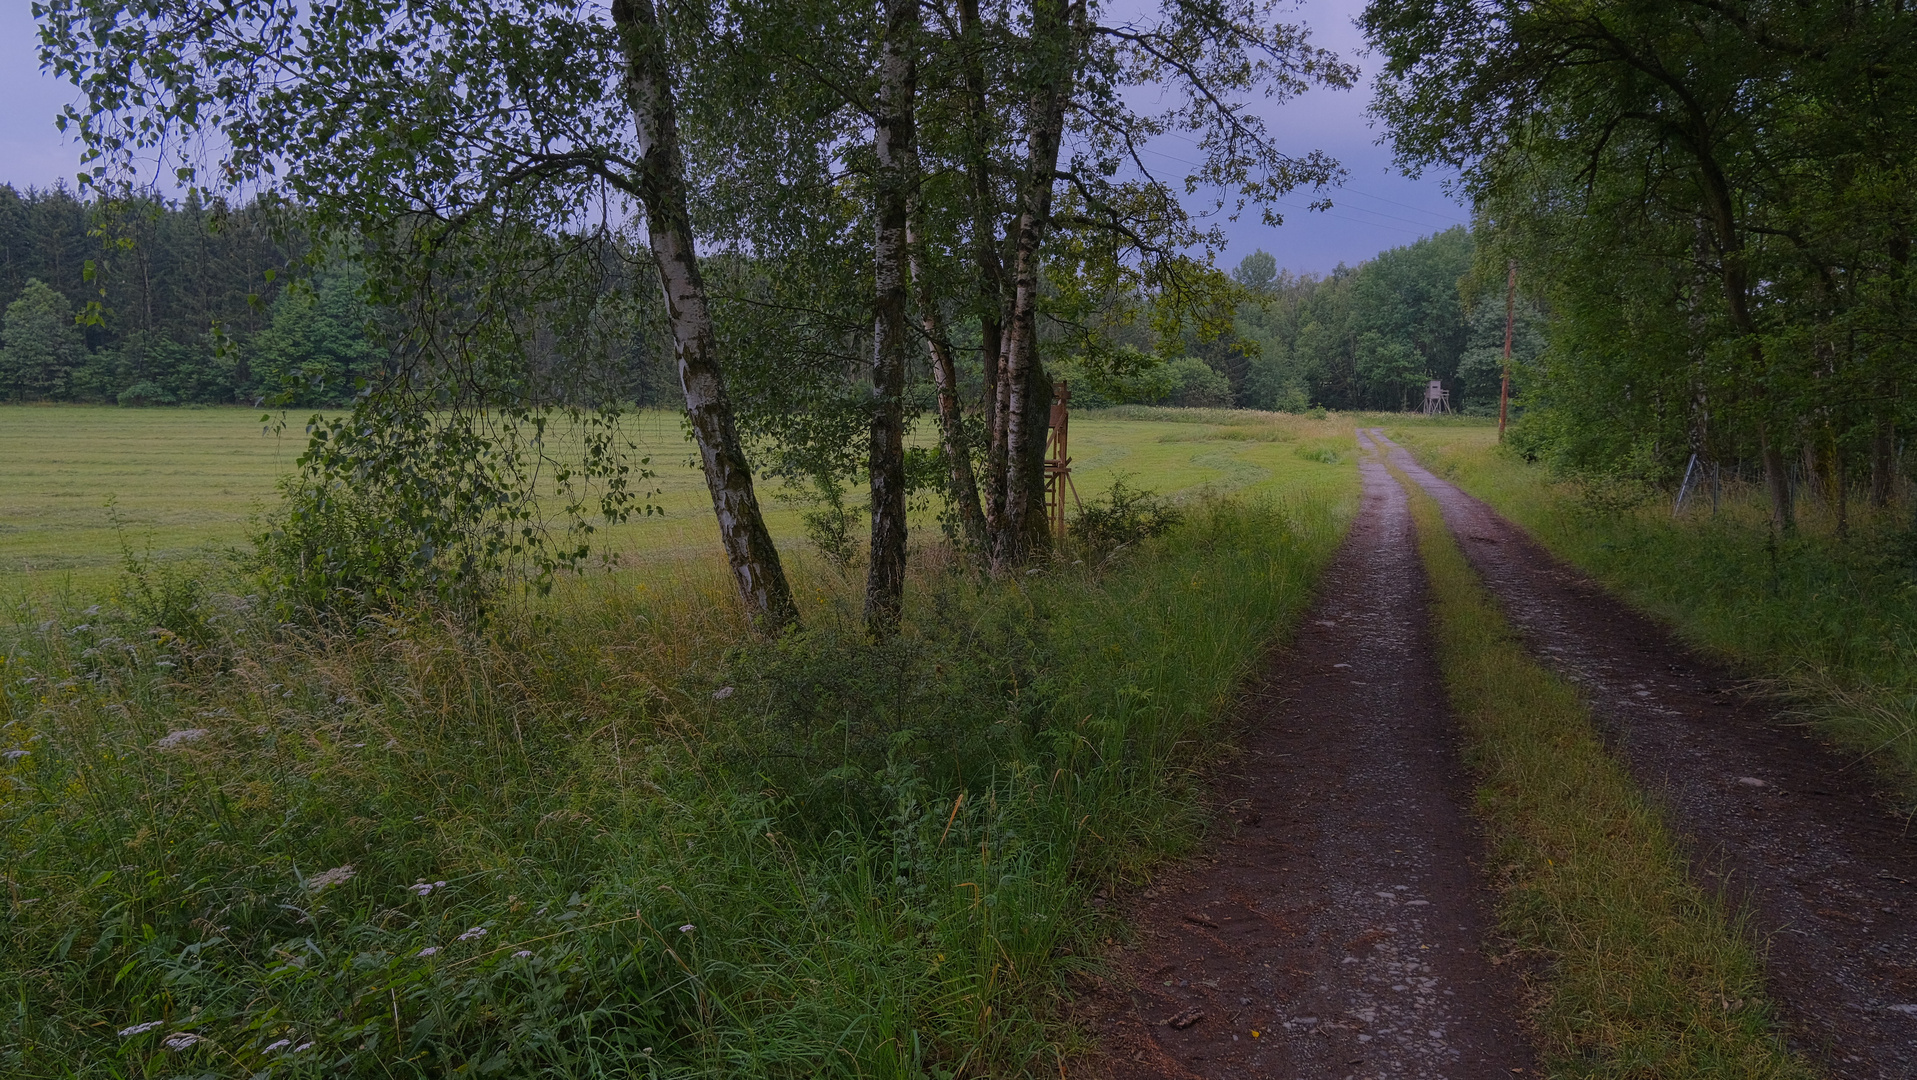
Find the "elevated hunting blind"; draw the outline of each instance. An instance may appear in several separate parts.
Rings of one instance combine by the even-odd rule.
[[[1070,396],[1068,382],[1059,380],[1050,410],[1048,447],[1044,467],[1044,495],[1053,534],[1061,539],[1065,534],[1065,511],[1062,496],[1065,489],[1069,489],[1076,505],[1083,509],[1072,480],[1067,442]]]

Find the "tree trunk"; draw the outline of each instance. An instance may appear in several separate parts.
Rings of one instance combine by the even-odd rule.
[[[1010,461],[1011,489],[1028,493],[1029,500],[1022,521],[1023,534],[1016,538],[1021,557],[1048,550],[1051,542],[1051,522],[1044,503],[1044,474],[1054,388],[1053,382],[1038,363],[1033,363],[1028,373],[1028,388],[1022,396],[1023,408],[1022,425],[1035,436],[1022,442],[1019,454]]]
[[[1760,424],[1759,431],[1762,463],[1764,467],[1767,490],[1770,500],[1772,525],[1779,533],[1789,533],[1794,530],[1795,518],[1787,466],[1782,452],[1771,440],[1764,426]]]
[[[684,167],[664,38],[651,0],[612,0],[611,13],[626,59],[626,94],[634,116],[642,153],[635,189],[643,205],[650,247],[663,290],[691,428],[699,449],[723,546],[750,618],[761,630],[775,635],[797,624],[797,611],[777,550],[764,523],[716,354],[716,341],[690,223]]]
[[[1871,444],[1871,479],[1870,502],[1875,509],[1887,506],[1894,495],[1895,473],[1894,425],[1888,412],[1880,412],[1873,420]]]
[[[1829,486],[1833,494],[1833,507],[1836,519],[1836,532],[1839,540],[1848,539],[1849,532],[1848,511],[1848,486],[1847,463],[1841,446],[1833,429],[1830,433],[1830,463]]]
[[[1002,398],[1006,401],[1006,487],[1004,513],[996,528],[994,562],[1003,567],[1045,548],[1049,533],[1031,528],[1030,519],[1043,510],[1042,464],[1051,390],[1038,359],[1037,320],[1041,247],[1048,228],[1065,112],[1076,79],[1078,22],[1084,12],[1079,0],[1035,0],[1032,44],[1041,87],[1032,104],[1025,173],[1021,180],[1012,277],[1013,302],[1004,347]],[[1034,479],[1029,463],[1039,461],[1040,471]]]
[[[980,352],[983,377],[982,411],[985,421],[986,453],[985,501],[982,511],[988,530],[995,530],[1003,511],[1005,498],[1005,414],[1007,403],[1000,389],[1010,390],[1002,378],[1005,295],[1004,271],[999,252],[998,204],[991,173],[992,124],[983,60],[984,42],[981,35],[977,0],[957,0],[970,116],[967,128],[966,167],[971,186],[972,212],[972,243],[976,290],[975,313],[980,329]]]
[[[1706,120],[1700,115],[1687,139],[1699,165],[1696,178],[1705,197],[1707,216],[1718,249],[1722,287],[1732,327],[1748,342],[1749,371],[1747,376],[1760,400],[1767,399],[1766,360],[1750,307],[1748,267],[1737,214],[1739,209],[1724,171],[1715,158],[1713,140]],[[1783,454],[1771,441],[1766,422],[1759,422],[1758,431],[1774,527],[1783,534],[1793,531],[1795,522],[1789,479]]]
[[[908,235],[916,297],[931,355],[941,433],[941,446],[948,465],[949,498],[958,517],[961,542],[974,557],[986,551],[987,533],[958,391],[958,380],[952,348],[928,274],[921,226],[915,224]]]
[[[1806,439],[1801,452],[1806,487],[1811,498],[1823,502],[1827,508],[1830,504],[1829,494],[1825,489],[1823,473],[1827,463],[1822,459],[1818,444],[1818,438],[1821,432],[1813,430]]]
[[[867,634],[878,640],[895,634],[901,614],[906,555],[905,484],[902,399],[908,343],[908,314],[909,204],[915,176],[914,109],[918,15],[918,0],[886,0],[887,28],[881,50],[879,99],[875,128],[875,148],[877,157],[875,262],[876,276],[874,343],[872,374],[875,401],[870,430],[869,473],[871,507],[871,546],[865,603]]]

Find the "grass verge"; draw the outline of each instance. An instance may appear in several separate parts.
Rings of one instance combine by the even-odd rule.
[[[1802,524],[1794,535],[1777,536],[1769,529],[1767,504],[1755,484],[1726,484],[1714,514],[1709,489],[1695,495],[1682,517],[1674,517],[1669,503],[1640,492],[1623,502],[1615,488],[1560,480],[1496,446],[1493,429],[1394,423],[1390,432],[1431,468],[1517,523],[1555,554],[1590,574],[1634,606],[1674,627],[1685,640],[1764,682],[1798,713],[1846,751],[1876,764],[1903,812],[1917,811],[1917,534],[1906,508],[1872,512],[1854,500],[1848,529],[1840,536],[1829,507],[1806,495],[1800,506]]]
[[[1605,751],[1574,688],[1530,660],[1444,525],[1438,505],[1404,475],[1392,470],[1409,495],[1432,595],[1433,626],[1448,695],[1466,733],[1466,762],[1478,780],[1477,811],[1486,828],[1503,934],[1540,962],[1528,987],[1531,1019],[1553,1076],[1647,1080],[1797,1078],[1814,1075],[1773,1035],[1757,957],[1739,922],[1688,878],[1685,858],[1655,810]]]
[[[1215,752],[1220,712],[1267,644],[1295,622],[1352,513],[1352,468],[1334,496],[1189,505],[1183,526],[1097,567],[1058,564],[1005,584],[919,567],[902,637],[875,647],[859,631],[859,581],[816,567],[799,578],[809,629],[772,644],[743,637],[721,568],[694,566],[640,587],[620,576],[573,583],[553,604],[507,614],[484,636],[415,619],[316,631],[275,625],[244,597],[203,597],[194,635],[157,628],[110,603],[20,614],[0,671],[0,1073],[20,1077],[764,1076],[927,1077],[1057,1075],[1075,1048],[1056,997],[1109,928],[1086,901],[1092,890],[1179,850],[1197,830],[1196,769]]]

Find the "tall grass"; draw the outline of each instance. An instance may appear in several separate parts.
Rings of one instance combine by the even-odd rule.
[[[1575,689],[1531,660],[1463,557],[1433,500],[1399,473],[1409,495],[1433,598],[1434,629],[1448,695],[1464,729],[1466,762],[1478,779],[1477,810],[1486,827],[1503,933],[1540,963],[1529,988],[1531,1018],[1553,1076],[1653,1080],[1749,1080],[1812,1076],[1772,1031],[1757,958],[1744,930],[1717,901],[1689,881],[1685,859],[1657,812],[1604,750]]]
[[[1409,426],[1393,431],[1431,467],[1512,519],[1560,556],[1589,572],[1639,608],[1667,622],[1694,644],[1725,657],[1748,673],[1766,678],[1839,744],[1878,763],[1907,809],[1917,809],[1917,532],[1900,513],[1869,515],[1853,505],[1848,535],[1839,536],[1825,508],[1806,499],[1803,526],[1794,535],[1774,535],[1762,495],[1753,485],[1728,484],[1715,514],[1708,492],[1693,497],[1680,518],[1663,499],[1622,501],[1574,482],[1558,481],[1491,444],[1482,431],[1463,434]]]
[[[1057,999],[1107,931],[1088,894],[1180,849],[1200,828],[1192,777],[1217,747],[1219,712],[1265,646],[1294,622],[1352,512],[1349,484],[1338,498],[1190,507],[1184,526],[1096,568],[1059,563],[1003,584],[920,565],[902,638],[876,647],[859,637],[858,586],[816,566],[800,577],[809,629],[773,644],[746,638],[717,567],[644,582],[612,577],[573,581],[550,603],[507,613],[484,635],[416,619],[319,630],[273,625],[256,601],[214,597],[202,641],[150,626],[112,604],[22,612],[0,668],[0,815],[5,847],[0,1072],[10,1076],[1054,1076],[1077,1047]]]

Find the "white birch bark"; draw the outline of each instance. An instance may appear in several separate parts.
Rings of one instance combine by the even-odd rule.
[[[635,182],[644,211],[649,242],[664,294],[690,424],[699,452],[722,542],[741,597],[755,625],[773,635],[797,624],[796,606],[777,551],[763,520],[716,354],[716,340],[690,222],[683,157],[663,33],[652,0],[613,0],[610,11],[626,57],[625,85],[641,146],[641,172]]]

